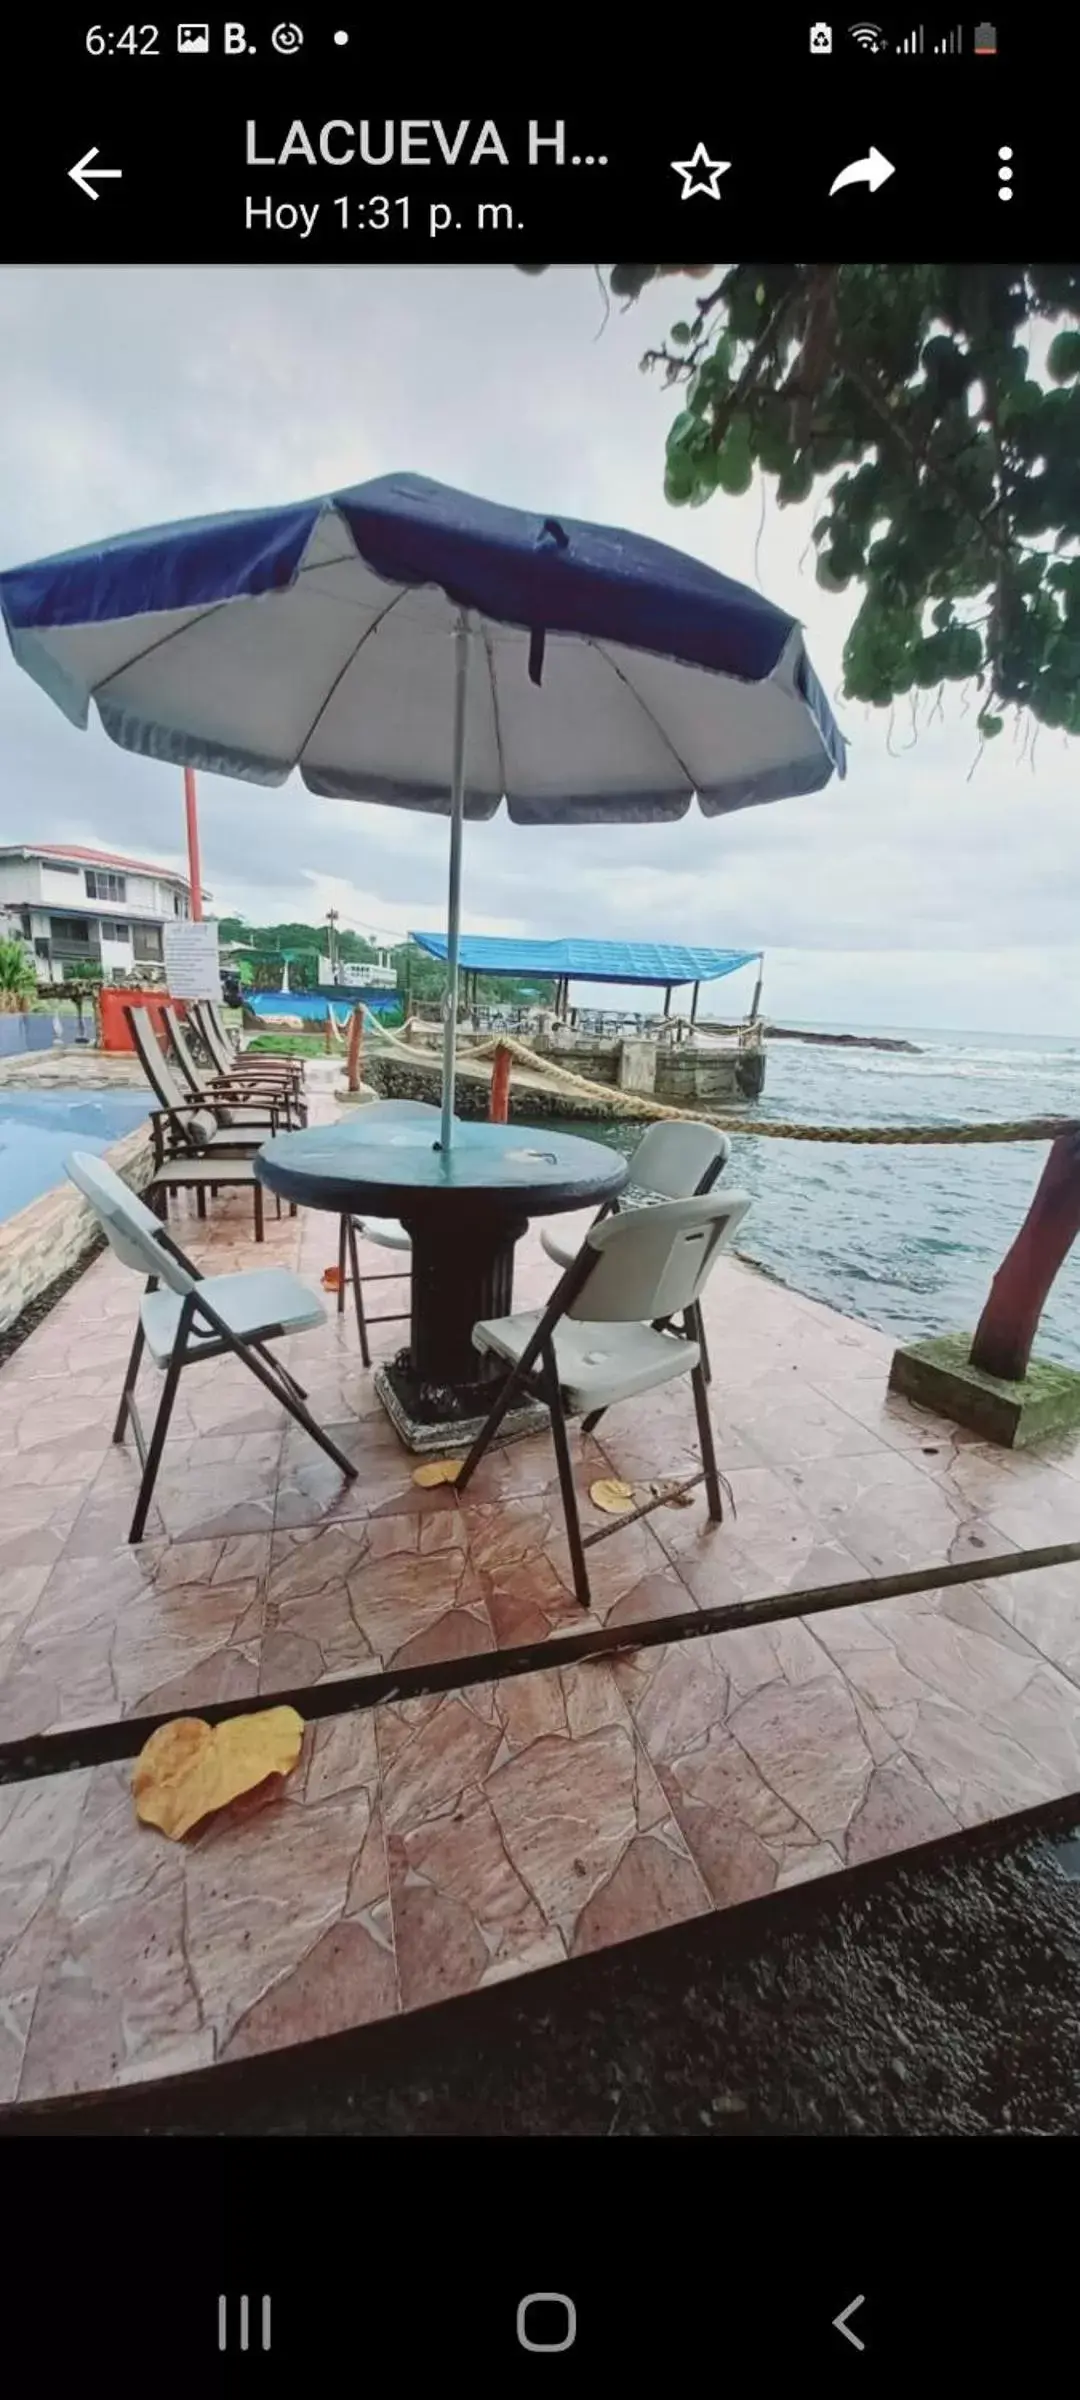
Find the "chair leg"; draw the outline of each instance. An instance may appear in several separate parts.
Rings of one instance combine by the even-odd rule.
[[[701,1457],[710,1519],[715,1522],[723,1522],[723,1510],[712,1423],[709,1411],[708,1392],[703,1365],[699,1363],[692,1371],[692,1383]],[[692,1338],[700,1343],[701,1311],[695,1306],[692,1315]]]
[[[134,1339],[125,1374],[119,1407],[112,1438],[114,1443],[122,1443],[133,1400],[144,1344],[144,1334],[141,1319],[137,1323]]]
[[[200,1185],[196,1187],[196,1204],[198,1217],[203,1221],[206,1217],[206,1191],[204,1186]]]
[[[174,1353],[166,1373],[165,1384],[148,1446],[141,1483],[128,1538],[131,1544],[141,1540],[148,1514],[176,1394],[182,1363],[182,1353],[178,1348]]]
[[[592,1412],[582,1420],[582,1432],[591,1435],[607,1410],[602,1408]]]
[[[493,1440],[523,1380],[520,1368],[509,1371],[490,1412],[468,1453],[456,1482],[455,1490],[460,1493],[469,1482],[477,1466]]]
[[[700,1352],[702,1372],[706,1385],[712,1382],[711,1366],[702,1313],[699,1305],[696,1312],[696,1338]]]
[[[566,1420],[553,1349],[547,1348],[542,1354],[542,1374],[551,1423],[574,1582],[575,1596],[582,1607],[587,1610],[591,1607],[591,1592],[582,1538],[577,1499],[567,1436]]]
[[[338,1271],[337,1312],[339,1316],[344,1314],[347,1265],[347,1244],[348,1218],[343,1214],[339,1220]]]
[[[362,1361],[364,1367],[370,1367],[371,1361],[362,1291],[362,1286],[355,1227],[351,1218],[346,1219],[349,1256],[353,1281],[354,1298]]]
[[[264,1241],[264,1209],[263,1188],[257,1178],[253,1182],[254,1206],[254,1220],[255,1240],[258,1245]]]

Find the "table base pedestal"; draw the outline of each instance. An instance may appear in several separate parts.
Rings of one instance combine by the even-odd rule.
[[[401,1214],[412,1241],[410,1344],[376,1374],[374,1388],[404,1444],[416,1453],[464,1455],[487,1418],[507,1370],[504,1360],[474,1348],[472,1334],[475,1323],[511,1312],[515,1246],[529,1223],[524,1213],[480,1209],[458,1214],[453,1227],[426,1212]],[[511,1439],[547,1425],[547,1410],[527,1398],[503,1420],[498,1439]]]
[[[488,1382],[442,1389],[421,1383],[412,1370],[408,1352],[402,1352],[397,1359],[375,1370],[374,1389],[401,1441],[413,1453],[425,1456],[464,1456],[486,1421],[498,1386]],[[500,1426],[497,1441],[501,1443],[548,1428],[548,1412],[541,1403],[525,1399],[522,1405],[510,1410]]]

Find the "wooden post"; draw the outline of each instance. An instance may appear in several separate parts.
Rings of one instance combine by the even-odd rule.
[[[692,1028],[696,1023],[700,992],[700,982],[695,982],[693,989],[690,1016],[690,1024]]]
[[[347,1057],[347,1084],[349,1091],[355,1093],[360,1088],[363,1033],[363,1011],[358,1004],[353,1010],[350,1022]]]
[[[506,1124],[509,1116],[510,1080],[512,1053],[505,1044],[499,1043],[496,1048],[493,1062],[489,1101],[489,1121],[493,1123]]]
[[[665,988],[665,994],[663,1014],[667,1019],[670,1015],[672,992],[672,987],[669,983]]]
[[[1041,1315],[1056,1276],[1080,1229],[1080,1136],[1067,1133],[1054,1142],[1023,1226],[994,1277],[972,1344],[969,1363],[979,1371],[1007,1381],[1024,1380]]]
[[[328,1000],[324,1028],[324,1047],[327,1054],[333,1054],[333,1035],[329,1001]]]

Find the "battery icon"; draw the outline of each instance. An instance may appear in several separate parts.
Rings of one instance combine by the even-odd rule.
[[[991,24],[983,22],[977,26],[974,33],[974,50],[977,55],[995,55],[997,50],[996,28]]]

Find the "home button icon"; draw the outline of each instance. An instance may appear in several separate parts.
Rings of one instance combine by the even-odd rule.
[[[568,2351],[576,2341],[577,2319],[575,2304],[567,2295],[549,2292],[532,2292],[518,2303],[516,2323],[517,2339],[521,2348],[533,2353],[554,2354]]]

